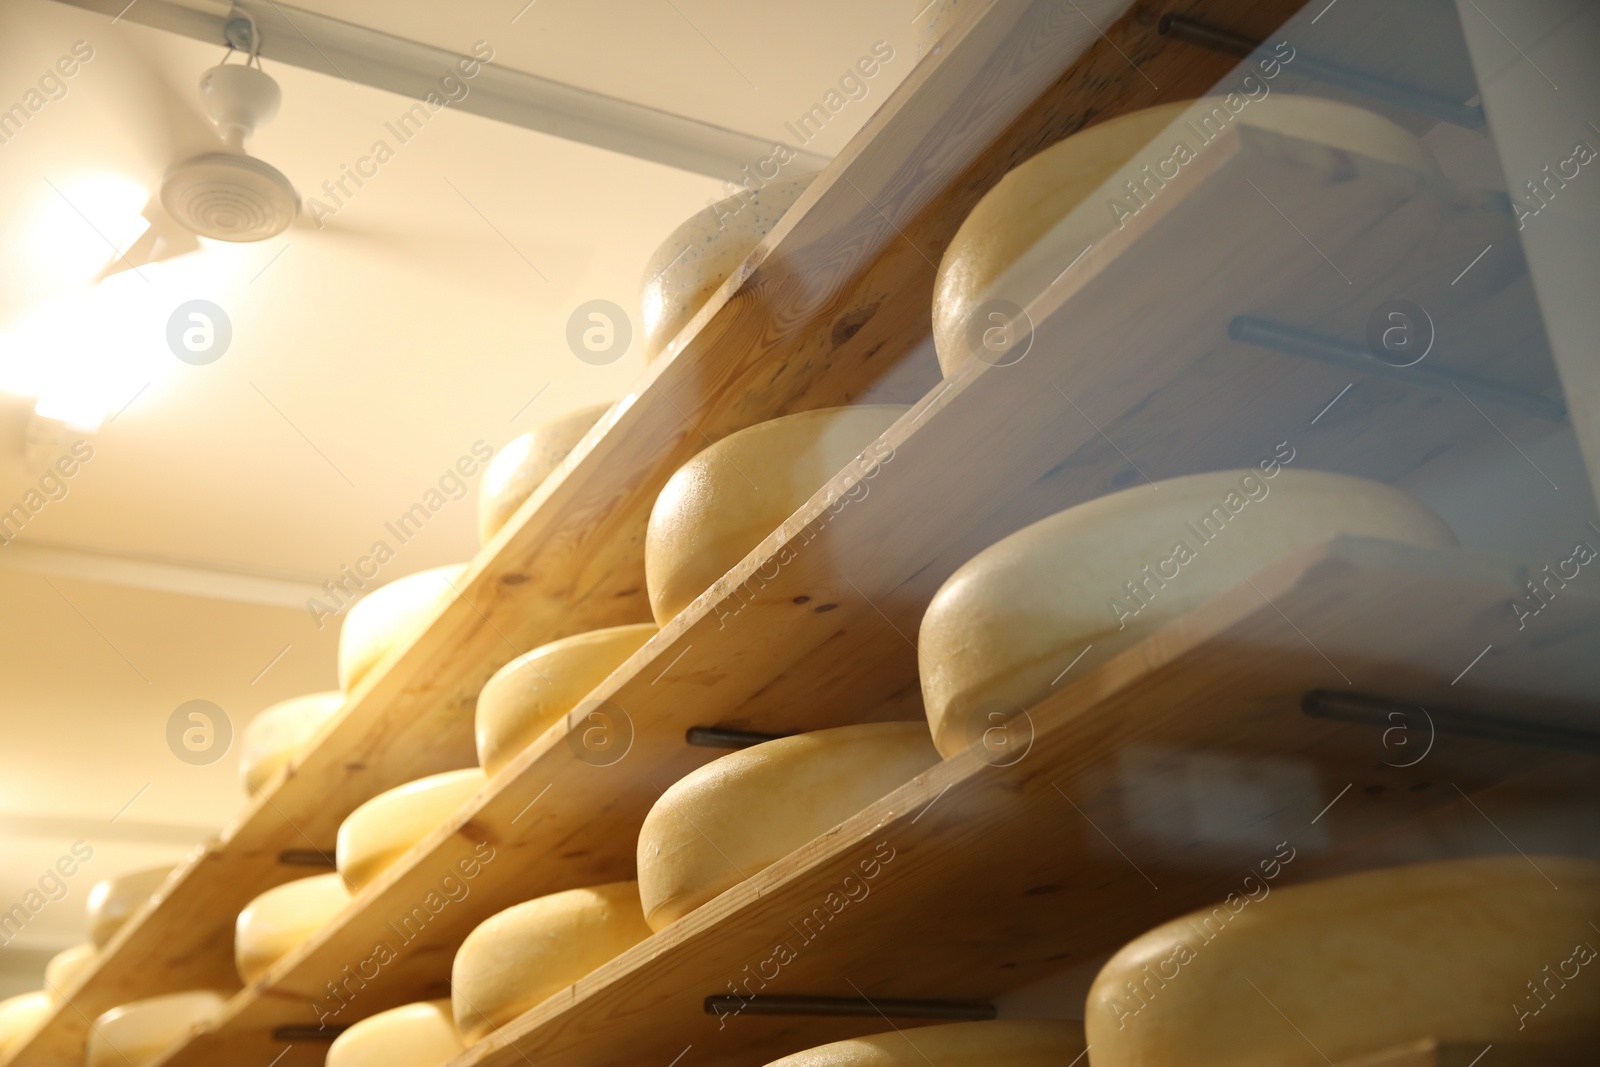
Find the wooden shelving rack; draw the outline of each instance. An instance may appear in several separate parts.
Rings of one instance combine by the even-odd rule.
[[[485,917],[540,894],[632,876],[637,827],[663,788],[719,753],[683,743],[692,725],[783,732],[921,715],[914,640],[921,613],[945,577],[979,550],[1035,519],[1141,480],[1254,463],[1288,441],[1296,462],[1396,482],[1454,443],[1543,432],[1539,415],[1510,406],[1487,417],[1444,384],[1398,382],[1233,341],[1228,327],[1242,315],[1354,342],[1370,307],[1397,294],[1454,309],[1441,326],[1449,369],[1560,397],[1526,271],[1466,303],[1450,292],[1450,277],[1485,244],[1518,245],[1505,200],[1285,136],[1237,128],[1216,141],[1138,217],[1023,302],[1034,327],[1030,355],[1010,367],[973,362],[941,381],[928,338],[934,266],[968,209],[1015,164],[1092,121],[1211,90],[1235,60],[1162,37],[1157,16],[1174,11],[1260,40],[1296,14],[1294,0],[1136,2],[1101,34],[1068,4],[990,0],[919,65],[750,259],[469,568],[461,595],[354,690],[346,712],[120,933],[61,1008],[0,1067],[76,1065],[91,1018],[116,1004],[189,987],[233,992],[221,1023],[168,1051],[162,1066],[320,1064],[331,1030],[400,1003],[446,995],[454,947]],[[1506,602],[1523,592],[1516,568],[1484,557],[1344,539],[1273,565],[1099,668],[1073,675],[1031,713],[1032,749],[1000,768],[970,754],[951,759],[521,1017],[458,1060],[455,1067],[624,1063],[755,1064],[822,1041],[885,1028],[879,1017],[714,1017],[703,1009],[880,843],[895,853],[875,888],[771,982],[771,993],[985,1001],[1067,967],[1091,964],[1146,928],[1218,896],[1268,838],[1301,842],[1295,879],[1370,866],[1373,854],[1459,851],[1439,814],[1468,794],[1486,799],[1557,781],[1590,790],[1580,758],[1440,734],[1425,764],[1401,770],[1382,762],[1375,728],[1302,715],[1304,694],[1326,688],[1577,729],[1598,688],[1581,666],[1600,629],[1600,601],[1565,595],[1533,634],[1519,634]],[[330,864],[337,824],[362,801],[406,780],[471,764],[476,691],[506,661],[550,639],[649,617],[642,566],[644,519],[666,477],[709,442],[778,414],[865,401],[915,405],[883,438],[890,456],[876,468],[849,467],[592,693],[628,725],[626,755],[612,763],[583,750],[577,713],[550,731],[316,936],[244,990],[232,970],[233,917],[257,893]],[[1174,793],[1172,764],[1188,755],[1272,767],[1273,823],[1233,838],[1183,823],[1194,799]],[[484,844],[494,851],[467,888],[403,942],[394,927]],[[399,952],[373,974],[364,965],[381,941]],[[1317,413],[1354,376],[1358,380],[1337,415]],[[1317,814],[1347,784],[1355,787],[1334,819]],[[328,992],[358,972],[347,1005]]]

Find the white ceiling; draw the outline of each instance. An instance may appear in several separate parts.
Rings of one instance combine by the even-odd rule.
[[[929,0],[817,0],[801,5],[749,0],[484,0],[470,5],[449,5],[420,0],[314,0],[300,4],[319,13],[460,53],[482,40],[495,50],[494,63],[760,137],[796,141],[783,127],[820,101],[878,40],[895,50],[860,100],[847,105],[808,147],[827,155],[837,154],[871,111],[914,65],[910,21]]]
[[[11,0],[0,13],[0,110],[21,99],[77,40],[90,41],[96,55],[0,151],[0,512],[40,484],[39,461],[84,438],[94,455],[28,524],[19,541],[318,583],[365,553],[389,521],[418,501],[479,440],[495,448],[546,418],[622,394],[643,367],[636,352],[602,368],[576,360],[563,341],[568,314],[593,297],[634,308],[641,268],[659,240],[721,190],[718,181],[445,109],[338,213],[339,234],[297,228],[260,245],[220,245],[92,287],[111,253],[101,235],[125,234],[169,160],[150,70],[185,95],[222,49],[45,0]],[[90,879],[178,857],[242,805],[233,755],[205,768],[180,763],[166,747],[165,724],[179,703],[204,698],[224,708],[237,729],[265,705],[335,684],[335,627],[316,629],[307,610],[166,592],[18,566],[41,555],[0,545],[0,722],[0,908],[10,907],[79,836],[98,849],[66,899],[42,911],[10,957],[32,974],[38,961],[20,949],[62,947],[83,937],[82,904]],[[470,4],[321,0],[301,7],[455,51],[488,39],[499,63],[765,138],[784,138],[783,122],[821,99],[847,67],[883,38],[896,50],[863,99],[846,107],[810,147],[835,153],[913,66],[908,3],[837,0],[797,7],[772,0],[538,0],[515,19],[524,0]],[[268,62],[285,95],[281,114],[248,145],[309,195],[370,148],[409,103],[394,95]],[[474,498],[449,502],[382,572],[383,580],[469,556],[476,547]],[[232,347],[214,364],[193,367],[171,356],[162,337],[171,310],[196,297],[223,306],[233,325]],[[90,435],[37,423],[31,390],[129,405]]]

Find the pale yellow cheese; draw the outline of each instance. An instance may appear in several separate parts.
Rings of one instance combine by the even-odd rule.
[[[1344,533],[1442,549],[1457,546],[1455,536],[1437,515],[1409,495],[1380,483],[1327,472],[1286,468],[1274,458],[1267,469],[1208,472],[1137,487],[1092,500],[1025,527],[983,551],[956,570],[935,595],[922,620],[917,649],[925,708],[938,749],[948,757],[977,741],[991,717],[1035,704],[1069,665],[1078,676],[1217,593],[1242,583],[1276,558]]]
[[[928,1063],[943,1067],[1066,1067],[1078,1061],[1085,1049],[1084,1025],[1074,1020],[997,1020],[925,1026],[907,1026],[893,1031],[826,1044],[773,1061],[766,1067],[928,1067]]]
[[[477,702],[475,726],[478,756],[483,770],[492,777],[552,725],[570,712],[617,667],[659,631],[654,624],[634,624],[587,632],[551,642],[515,659],[497,672],[482,689]]]
[[[609,402],[580,409],[544,423],[531,432],[518,437],[504,447],[487,468],[480,483],[478,499],[478,526],[480,543],[487,543],[611,407]]]
[[[1174,148],[1182,142],[1197,156],[1209,150],[1188,123],[1212,136],[1236,124],[1253,126],[1419,171],[1436,172],[1438,166],[1417,137],[1386,118],[1360,108],[1324,98],[1290,95],[1264,83],[1269,95],[1253,101],[1241,94],[1232,97],[1236,113],[1226,97],[1176,102],[1126,114],[1091,126],[1030,158],[1007,174],[972,210],[945,251],[936,277],[933,310],[934,335],[939,362],[946,376],[973,356],[969,331],[981,305],[997,295],[1022,305],[1046,290],[1085,249],[1110,235],[1147,204],[1159,204],[1166,180],[1180,180],[1187,163],[1176,162]],[[1144,191],[1136,198],[1124,184],[1132,180]],[[1004,293],[992,288],[1004,276]]]
[[[409,1004],[382,1012],[355,1023],[334,1040],[327,1052],[325,1067],[443,1067],[467,1048],[456,1029],[449,999]]]
[[[58,999],[69,996],[79,980],[93,968],[98,958],[98,949],[92,944],[85,943],[71,947],[58,953],[47,963],[44,974],[45,990]]]
[[[1105,965],[1091,988],[1085,1009],[1094,1067],[1139,1067],[1170,1063],[1201,1067],[1325,1067],[1417,1039],[1432,1038],[1512,1057],[1518,1045],[1568,1043],[1600,1048],[1600,935],[1591,924],[1600,913],[1600,863],[1568,857],[1509,854],[1376,870],[1278,889],[1260,879],[1215,908],[1174,919],[1128,944]]]
[[[465,569],[464,563],[429,569],[401,578],[371,592],[349,609],[341,630],[339,646],[339,673],[341,689],[348,693],[380,661],[392,650],[414,639],[443,606],[455,596]]]
[[[125,924],[165,882],[176,867],[170,865],[139,870],[98,882],[90,889],[86,904],[90,940],[96,948],[103,948]]]
[[[360,890],[458,810],[469,797],[485,785],[487,778],[481,769],[471,768],[427,776],[387,791],[361,805],[343,821],[336,836],[336,859],[338,870],[352,893]]]
[[[654,359],[668,345],[714,293],[741,266],[765,236],[812,182],[815,174],[783,175],[753,191],[745,191],[716,203],[690,217],[667,237],[648,261],[641,288],[642,348],[646,361]]]
[[[47,991],[34,991],[0,1000],[0,1058],[4,1056],[20,1046],[37,1027],[55,1010],[56,1003]]]
[[[646,580],[656,622],[664,625],[749,553],[909,409],[892,405],[863,405],[858,407],[822,409],[786,416],[738,431],[700,452],[671,476],[656,500],[648,523],[645,552]]]
[[[456,1027],[470,1045],[599,967],[652,934],[641,912],[637,882],[620,882],[556,893],[522,903],[492,916],[469,934],[455,955],[451,978],[453,1009]]]
[[[241,981],[248,985],[262,976],[274,964],[327,925],[350,903],[351,895],[338,872],[295,880],[276,887],[254,898],[238,915],[235,927],[235,963]]]
[[[325,723],[341,710],[346,699],[343,692],[331,691],[304,695],[272,705],[253,718],[242,733],[240,747],[240,772],[247,793],[254,795],[280,770],[303,752],[306,745]]]
[[[638,840],[637,865],[642,905],[652,929],[660,930],[860,811],[940,761],[923,723],[891,722],[846,726],[777,739],[725,755],[691,772],[667,789],[645,817]]]
[[[91,1027],[86,1046],[86,1067],[148,1067],[179,1040],[216,1022],[225,1003],[221,996],[211,991],[189,991],[140,1000],[111,1009],[98,1017]]]

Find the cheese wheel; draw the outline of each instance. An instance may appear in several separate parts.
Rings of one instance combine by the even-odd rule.
[[[79,981],[93,969],[98,957],[98,949],[92,944],[85,943],[71,947],[58,953],[47,963],[44,973],[45,990],[56,1000],[68,999]]]
[[[17,995],[0,1001],[0,1058],[5,1056],[20,1046],[28,1037],[55,1009],[55,1002],[48,992],[40,990]]]
[[[742,264],[815,178],[814,174],[781,176],[752,191],[744,191],[708,206],[677,227],[658,248],[647,263],[641,288],[642,348],[646,362],[660,354],[709,299]]]
[[[1249,125],[1420,171],[1437,172],[1437,164],[1417,137],[1379,114],[1328,99],[1275,92],[1233,113],[1222,98],[1182,101],[1125,114],[1087,128],[1041,152],[1009,172],[968,215],[943,255],[935,281],[933,324],[937,356],[946,376],[973,356],[969,329],[980,305],[993,296],[992,287],[1004,276],[1004,294],[1021,303],[1045,290],[1083,250],[1107,237],[1146,203],[1159,203],[1164,179],[1174,178],[1184,169],[1179,144],[1193,155],[1207,151],[1196,130],[1206,130],[1208,139],[1232,124]],[[1127,189],[1128,180],[1138,185],[1143,201]]]
[[[1074,1020],[994,1020],[909,1028],[826,1044],[773,1061],[766,1067],[926,1067],[930,1063],[943,1067],[1063,1067],[1075,1063],[1086,1049],[1083,1024]]]
[[[272,705],[254,717],[242,733],[240,752],[241,777],[247,793],[254,796],[280,770],[303,752],[308,742],[345,704],[344,692],[331,691],[304,695]]]
[[[459,1031],[471,1045],[651,935],[641,912],[637,882],[620,882],[554,893],[511,907],[483,922],[464,940],[454,959],[451,978],[454,1020]]]
[[[995,713],[1035,703],[1078,655],[1084,656],[1072,669],[1079,675],[1214,595],[1243,582],[1278,557],[1345,533],[1440,549],[1456,547],[1456,537],[1436,514],[1407,494],[1380,483],[1327,472],[1284,468],[1275,460],[1261,470],[1208,472],[1141,486],[1092,500],[1030,525],[989,547],[956,570],[934,597],[923,618],[917,647],[925,710],[939,751],[949,757],[977,740]]]
[[[480,764],[487,775],[494,775],[547,729],[569,713],[616,668],[659,631],[654,624],[634,624],[593,631],[557,640],[516,658],[498,671],[481,690],[476,707],[476,741]]]
[[[704,449],[672,475],[657,498],[648,523],[645,552],[646,580],[655,620],[663,626],[757,546],[909,409],[894,405],[865,405],[848,408],[821,409],[787,416],[741,430]]]
[[[518,437],[504,447],[487,468],[479,485],[478,502],[478,526],[480,543],[487,544],[494,536],[611,407],[611,402],[580,409],[544,423],[531,432]]]
[[[219,1018],[224,1004],[223,997],[211,991],[189,991],[140,1000],[114,1008],[100,1015],[91,1027],[86,1046],[86,1067],[145,1067],[156,1062],[166,1050],[195,1031],[209,1026]]]
[[[455,564],[422,571],[396,580],[373,591],[350,608],[342,626],[339,643],[338,664],[341,689],[349,693],[367,673],[393,649],[407,644],[419,634],[444,605],[455,596],[466,564]]]
[[[382,1012],[355,1023],[334,1040],[327,1052],[325,1067],[443,1067],[467,1048],[454,1025],[450,1000],[436,1000],[409,1004]]]
[[[135,871],[98,882],[90,889],[86,904],[90,941],[97,948],[103,948],[121,928],[164,884],[176,867],[169,865]]]
[[[341,823],[336,840],[336,862],[340,874],[352,893],[360,890],[458,810],[475,793],[486,784],[487,778],[482,769],[470,768],[425,777],[384,792],[358,807]]]
[[[645,817],[638,840],[637,865],[642,905],[651,928],[661,929],[832,828],[940,761],[921,722],[889,722],[846,726],[777,739],[722,756],[692,772],[668,788]]]
[[[235,964],[241,981],[247,985],[257,980],[277,962],[330,923],[350,903],[351,895],[338,872],[294,880],[269,890],[253,899],[238,915],[235,926]]]
[[[1180,1062],[1187,1067],[1323,1067],[1423,1037],[1512,1053],[1519,1043],[1600,1045],[1600,996],[1593,989],[1600,936],[1590,924],[1600,912],[1600,864],[1575,858],[1516,854],[1437,862],[1366,872],[1278,889],[1258,878],[1250,899],[1234,893],[1228,903],[1165,923],[1125,946],[1099,971],[1086,1002],[1086,1026],[1094,1067],[1131,1067]]]

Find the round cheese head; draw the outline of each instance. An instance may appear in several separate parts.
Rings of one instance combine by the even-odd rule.
[[[1597,977],[1595,916],[1600,913],[1600,863],[1568,857],[1508,854],[1377,870],[1282,888],[1253,875],[1226,903],[1166,923],[1125,946],[1100,970],[1086,1002],[1086,1029],[1096,1067],[1132,1067],[1178,1062],[1188,1067],[1324,1067],[1329,1062],[1345,1063],[1421,1038],[1512,1052],[1518,1043],[1577,1043],[1600,1048],[1600,996],[1582,984]]]
[[[847,726],[777,739],[725,755],[691,772],[667,789],[646,816],[638,839],[637,862],[641,899],[650,927],[661,929],[844,821],[940,761],[922,722],[889,722]]]
[[[90,941],[97,948],[103,948],[126,923],[166,881],[176,867],[169,865],[135,871],[96,883],[89,892],[86,904]]]
[[[79,981],[93,969],[98,957],[98,949],[92,944],[86,943],[71,947],[58,953],[47,963],[44,974],[46,992],[58,1000],[68,997]]]
[[[480,768],[447,772],[419,779],[382,793],[358,807],[341,823],[336,840],[336,860],[339,873],[352,893],[360,890],[458,810],[471,796],[486,784],[487,777]]]
[[[1171,103],[1118,116],[1082,130],[1020,164],[987,193],[962,224],[942,257],[935,284],[933,327],[938,361],[947,376],[971,358],[983,324],[973,325],[982,304],[994,295],[990,288],[1004,275],[1007,295],[1043,293],[1077,255],[1121,227],[1146,204],[1159,204],[1165,182],[1176,178],[1223,129],[1242,123],[1420,171],[1437,172],[1437,165],[1417,137],[1384,117],[1354,106],[1322,98],[1274,92],[1256,101],[1241,95]]]
[[[826,1044],[773,1061],[766,1067],[926,1067],[930,1063],[943,1067],[1069,1067],[1085,1051],[1084,1026],[1075,1020],[995,1020],[914,1027]]]
[[[464,940],[455,957],[451,976],[454,1022],[468,1044],[474,1043],[651,935],[641,912],[637,882],[621,882],[554,893],[511,907],[483,922]]]
[[[353,605],[346,615],[340,634],[338,660],[341,689],[348,693],[380,661],[394,648],[405,645],[419,634],[444,605],[455,596],[466,565],[456,564],[422,571],[394,581],[375,590]]]
[[[247,985],[257,980],[278,961],[330,923],[350,903],[351,895],[337,872],[295,880],[276,887],[254,898],[237,917],[235,931],[235,963],[241,981]]]
[[[1345,533],[1440,549],[1457,546],[1453,533],[1437,515],[1407,494],[1380,483],[1321,471],[1289,469],[1275,460],[1260,469],[1207,472],[1129,489],[1092,500],[1032,524],[989,547],[956,570],[933,598],[921,624],[917,650],[925,708],[938,749],[948,757],[978,741],[994,719],[1037,702],[1070,664],[1079,675],[1216,594],[1243,582],[1279,557]]]
[[[157,1061],[168,1048],[194,1031],[210,1025],[220,1016],[225,1000],[212,991],[190,991],[140,1000],[111,1009],[98,1017],[91,1028],[86,1044],[86,1067],[147,1067]]]
[[[760,242],[811,183],[815,174],[781,176],[752,191],[745,191],[711,205],[692,216],[670,234],[648,261],[641,287],[642,347],[646,362],[660,354],[726,280],[743,264]]]
[[[343,692],[331,691],[296,697],[271,706],[253,718],[242,733],[240,752],[241,776],[247,793],[254,795],[280,770],[304,751],[306,745],[325,723],[341,710],[345,700]]]
[[[35,991],[14,996],[0,1001],[0,1058],[21,1046],[24,1040],[54,1011],[56,1003],[47,991]]]
[[[454,1023],[449,999],[409,1004],[373,1015],[354,1024],[333,1041],[327,1052],[325,1067],[443,1067],[466,1049]]]
[[[867,405],[811,411],[784,417],[741,430],[704,449],[673,474],[659,494],[648,522],[645,552],[647,586],[655,619],[663,626],[757,546],[909,409],[903,406]]]
[[[580,409],[544,423],[531,432],[518,437],[506,445],[488,466],[479,485],[478,502],[478,524],[480,543],[486,544],[492,538],[610,408],[609,402]]]
[[[658,631],[654,624],[635,624],[587,632],[551,642],[513,660],[494,675],[480,692],[476,709],[476,744],[481,766],[487,775],[493,776],[552,725],[568,714],[599,684]]]

